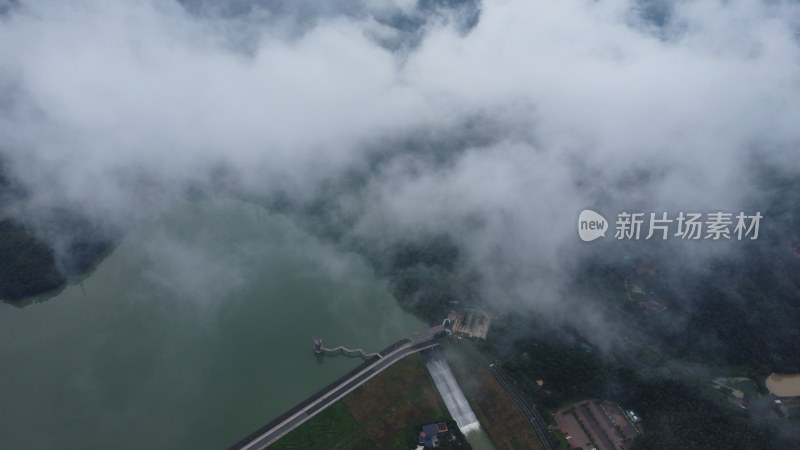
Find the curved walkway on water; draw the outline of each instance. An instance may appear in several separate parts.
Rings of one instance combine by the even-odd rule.
[[[366,353],[363,349],[359,348],[355,349],[350,349],[343,346],[339,346],[334,348],[321,347],[321,350],[315,353],[322,354],[333,356],[341,354],[350,357],[360,357],[366,360],[376,356],[380,358],[381,354],[377,352],[371,353]]]

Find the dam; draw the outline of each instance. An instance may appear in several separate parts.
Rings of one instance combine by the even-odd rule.
[[[438,338],[445,334],[445,326],[439,325],[396,342],[378,353],[365,355],[372,355],[361,365],[277,418],[266,424],[231,446],[228,450],[259,450],[265,448],[348,394],[355,389],[398,361],[411,354],[425,351],[438,346]],[[343,347],[332,349],[325,349],[322,345],[322,339],[318,337],[314,339],[315,353],[324,355],[326,350],[334,352]],[[362,356],[364,350],[358,349],[352,350],[346,349],[354,356]]]

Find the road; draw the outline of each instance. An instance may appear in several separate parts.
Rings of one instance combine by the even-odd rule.
[[[263,449],[346,395],[379,373],[410,354],[422,351],[439,345],[433,334],[422,339],[407,340],[402,344],[390,347],[391,351],[376,359],[348,377],[312,396],[313,399],[273,426],[230,447],[231,450],[258,450]]]

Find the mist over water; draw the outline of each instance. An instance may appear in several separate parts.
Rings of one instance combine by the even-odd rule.
[[[328,232],[335,228],[341,240],[391,258],[394,243],[415,243],[429,236],[448,235],[460,254],[455,273],[476,281],[467,291],[499,311],[535,311],[556,326],[592,327],[591,343],[607,351],[618,338],[594,300],[566,295],[580,262],[603,244],[581,246],[575,237],[575,214],[588,207],[603,211],[752,210],[745,205],[765,194],[759,165],[797,178],[800,107],[798,32],[800,6],[796,2],[718,1],[682,2],[662,7],[640,0],[601,2],[472,1],[416,2],[388,0],[336,3],[237,0],[226,7],[206,0],[81,2],[41,0],[3,8],[0,33],[0,159],[14,188],[26,194],[8,209],[14,217],[49,234],[46,211],[63,207],[87,216],[86,220],[125,233],[131,221],[159,210],[162,194],[224,187],[251,198],[267,198],[314,214],[313,227]],[[691,245],[669,257],[679,269],[688,261],[699,269],[724,248]]]
[[[230,445],[362,362],[360,358],[318,358],[312,354],[312,336],[319,335],[332,345],[358,346],[373,352],[426,326],[398,308],[385,285],[359,257],[342,252],[299,231],[286,218],[257,210],[253,205],[229,200],[211,200],[199,202],[179,202],[161,218],[141,224],[81,285],[70,286],[55,298],[20,309],[0,303],[0,405],[0,448],[220,449]]]

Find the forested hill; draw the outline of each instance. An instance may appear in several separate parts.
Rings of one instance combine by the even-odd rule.
[[[37,232],[9,213],[10,206],[25,199],[27,193],[8,176],[0,159],[0,299],[22,305],[21,300],[53,292],[64,286],[69,280],[82,274],[91,268],[110,251],[115,239],[114,235],[88,221],[76,213],[65,208],[46,211],[41,214],[49,232],[49,241],[41,237],[41,230]],[[56,250],[50,242],[59,242],[60,247]]]
[[[15,301],[53,291],[64,285],[66,278],[57,270],[52,249],[23,227],[8,219],[0,221],[0,298],[10,301]]]

